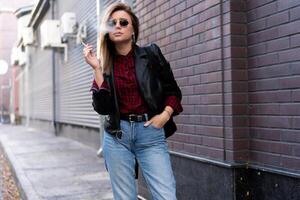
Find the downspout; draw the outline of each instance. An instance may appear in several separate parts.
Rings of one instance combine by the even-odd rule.
[[[26,94],[25,92],[26,100],[25,104],[26,114],[26,121],[25,126],[28,127],[29,127],[30,123],[30,106],[31,108],[30,99],[29,82],[29,68],[31,60],[30,61],[30,56],[29,47],[27,46],[25,46],[26,63],[25,66],[25,88]]]
[[[56,112],[56,69],[55,60],[56,62],[55,50],[56,49],[52,48],[52,82],[52,88],[53,106],[53,120],[52,122],[54,130],[54,133],[57,137],[58,133],[57,129]],[[54,20],[55,18],[55,14],[54,1],[56,0],[50,0],[50,4],[51,14],[51,19]]]

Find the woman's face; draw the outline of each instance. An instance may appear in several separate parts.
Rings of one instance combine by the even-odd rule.
[[[133,30],[132,21],[130,16],[127,12],[120,10],[121,11],[117,11],[113,12],[108,22],[109,34],[109,36],[110,40],[116,44],[121,43],[126,43],[131,42],[132,38]]]

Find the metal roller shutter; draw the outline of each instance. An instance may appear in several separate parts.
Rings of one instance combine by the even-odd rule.
[[[57,75],[57,96],[56,117],[58,122],[85,126],[99,128],[99,116],[93,109],[91,95],[89,91],[93,80],[93,73],[91,67],[85,63],[82,53],[83,45],[76,45],[74,39],[70,39],[68,43],[68,63],[57,63],[56,67]],[[93,45],[96,51],[97,33],[96,1],[86,1],[70,1],[68,7],[72,7],[72,12],[76,12],[76,18],[79,23],[86,21],[87,26],[88,38],[85,42]],[[58,7],[62,8],[64,2],[57,1]],[[60,17],[63,13],[59,13]]]

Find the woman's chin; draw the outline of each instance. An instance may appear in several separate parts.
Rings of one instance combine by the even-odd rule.
[[[130,38],[128,41],[128,39],[120,38],[115,38],[111,41],[113,41],[113,43],[118,44],[122,44],[126,43],[131,42]]]

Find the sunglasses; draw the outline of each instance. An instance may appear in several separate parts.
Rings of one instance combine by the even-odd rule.
[[[119,20],[115,19],[109,20],[107,23],[109,27],[115,27],[117,25],[117,21],[119,21],[120,26],[124,28],[128,26],[129,23],[127,19],[121,18]]]

